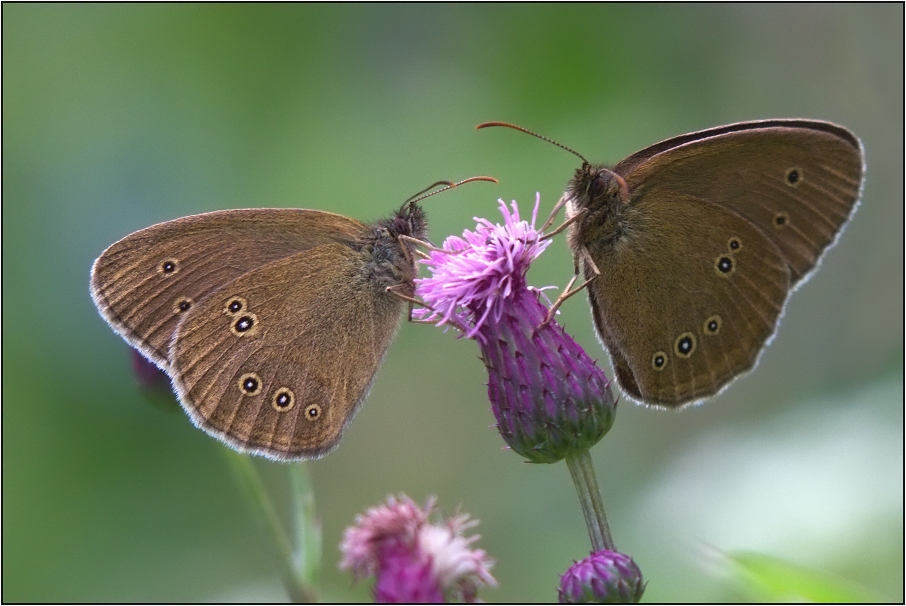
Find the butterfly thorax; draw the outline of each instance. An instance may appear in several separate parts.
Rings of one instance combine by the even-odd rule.
[[[413,243],[399,237],[404,236],[422,241],[427,233],[427,220],[423,208],[414,204],[407,204],[391,217],[378,221],[370,227],[356,246],[366,261],[363,267],[363,277],[369,284],[381,290],[402,285],[410,287],[399,292],[411,295],[410,291],[414,290],[413,281],[417,274]]]
[[[625,180],[619,175],[602,165],[592,165],[583,163],[569,183],[566,192],[567,200],[567,218],[572,217],[581,212],[582,216],[570,227],[569,242],[572,250],[578,250],[590,242],[611,244],[623,235],[623,215],[630,199]]]

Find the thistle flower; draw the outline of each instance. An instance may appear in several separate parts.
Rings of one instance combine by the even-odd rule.
[[[386,504],[369,509],[365,514],[357,516],[355,525],[346,529],[340,548],[343,555],[339,568],[351,571],[357,579],[375,575],[374,598],[379,603],[439,603],[458,599],[473,603],[480,585],[497,585],[489,570],[493,563],[482,550],[469,547],[480,537],[476,535],[465,537],[464,532],[478,523],[466,514],[457,514],[439,523],[430,522],[436,498],[429,498],[424,507],[420,507],[404,494],[397,498],[388,495]]]
[[[133,372],[139,386],[144,390],[153,390],[163,392],[172,393],[170,386],[170,380],[166,373],[161,370],[141,353],[137,350],[131,349],[132,366]]]
[[[616,406],[606,376],[577,343],[553,320],[544,324],[548,309],[539,299],[541,292],[527,285],[526,273],[530,265],[550,243],[535,226],[539,202],[537,198],[531,222],[521,220],[516,203],[512,202],[512,212],[500,201],[504,224],[493,224],[485,219],[478,219],[475,231],[465,231],[462,238],[453,236],[444,241],[443,250],[432,250],[424,262],[432,273],[431,277],[416,280],[416,292],[430,307],[419,314],[423,320],[453,325],[478,342],[489,375],[488,394],[500,434],[512,449],[532,462],[552,463],[587,450],[601,439],[612,425]]]
[[[558,592],[559,602],[575,604],[586,603],[638,603],[646,587],[640,570],[631,557],[615,551],[601,550],[580,561],[574,563],[562,577]]]
[[[137,350],[130,349],[133,375],[141,391],[142,396],[155,407],[167,412],[174,412],[180,410],[180,406],[174,394],[169,376]]]

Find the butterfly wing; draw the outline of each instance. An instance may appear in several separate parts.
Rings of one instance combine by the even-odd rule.
[[[246,273],[211,293],[186,313],[178,327],[169,352],[173,379],[179,398],[196,425],[237,448],[281,460],[319,457],[333,448],[364,397],[400,322],[403,302],[371,280],[367,254],[341,244],[327,244],[287,257]]]
[[[207,295],[245,273],[269,263],[316,246],[337,242],[349,243],[366,229],[363,223],[335,214],[305,209],[250,209],[220,211],[182,218],[140,230],[113,244],[95,261],[91,273],[90,291],[95,304],[113,329],[164,370],[168,369],[167,350],[181,316]]]
[[[600,337],[609,351],[622,389],[631,397],[644,402],[669,407],[679,406],[717,393],[736,376],[753,367],[764,344],[774,332],[790,287],[790,270],[779,248],[750,222],[733,211],[694,196],[658,193],[637,198],[624,213],[624,234],[615,245],[602,241],[590,241],[587,250],[602,274],[587,287],[594,318]],[[585,275],[593,275],[591,268],[586,265]]]
[[[685,135],[656,144],[629,157],[614,168],[614,172],[624,177],[633,199],[652,195],[669,197],[676,193],[689,194],[732,210],[759,228],[780,250],[790,268],[793,285],[799,283],[817,264],[824,250],[833,243],[854,210],[861,191],[864,168],[861,142],[845,128],[825,122],[798,120],[773,120],[730,125]]]

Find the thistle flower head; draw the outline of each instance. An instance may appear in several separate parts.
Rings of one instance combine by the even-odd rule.
[[[558,593],[560,603],[580,604],[585,603],[636,603],[641,599],[645,586],[640,570],[630,556],[615,551],[601,550],[580,561],[573,564],[562,577]]]
[[[132,349],[131,353],[133,373],[140,387],[144,390],[153,390],[166,393],[173,393],[170,384],[170,380],[166,373],[159,368],[136,349]]]
[[[385,504],[371,508],[357,517],[354,525],[346,529],[340,548],[343,555],[339,568],[351,571],[356,578],[376,576],[374,591],[376,601],[380,603],[444,602],[459,599],[474,603],[480,585],[497,585],[489,571],[493,563],[483,550],[470,548],[479,535],[465,536],[464,532],[478,524],[466,514],[458,514],[438,523],[430,522],[436,499],[430,498],[422,508],[404,494],[397,498],[389,495]]]
[[[541,240],[542,233],[535,228],[538,206],[537,199],[531,223],[520,219],[517,203],[512,202],[512,213],[501,199],[500,210],[505,220],[503,225],[493,224],[484,218],[476,218],[477,225],[475,231],[464,230],[463,237],[449,236],[443,244],[444,251],[433,250],[423,262],[431,268],[431,277],[416,279],[417,292],[434,310],[430,313],[422,313],[422,319],[443,325],[453,320],[456,325],[463,327],[468,338],[482,338],[481,329],[485,324],[499,322],[510,299],[516,291],[527,289],[525,275],[530,265],[550,244],[550,240]]]
[[[609,429],[614,419],[615,405],[608,379],[576,342],[555,321],[545,322],[549,310],[539,299],[540,291],[527,286],[526,273],[531,263],[550,244],[535,227],[539,202],[537,198],[531,222],[520,219],[517,204],[512,202],[512,211],[501,201],[502,225],[478,218],[475,231],[465,231],[462,238],[450,237],[444,243],[443,250],[435,250],[423,261],[432,273],[430,277],[416,280],[416,292],[431,308],[420,316],[441,325],[451,323],[478,342],[489,376],[488,393],[501,435],[511,448],[531,461],[552,463],[592,447]]]

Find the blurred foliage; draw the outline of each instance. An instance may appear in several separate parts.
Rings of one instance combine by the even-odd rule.
[[[2,4],[3,116],[2,293],[3,601],[167,601],[284,600],[279,559],[270,537],[253,518],[215,440],[194,429],[184,414],[148,405],[132,375],[129,348],[102,321],[88,297],[88,268],[106,246],[135,230],[175,217],[225,208],[287,206],[319,208],[369,221],[434,181],[489,173],[501,184],[471,184],[426,201],[434,242],[473,226],[474,215],[496,220],[497,197],[530,205],[540,191],[543,215],[556,201],[577,164],[574,156],[513,131],[473,129],[484,120],[510,120],[563,142],[595,161],[615,161],[662,138],[735,121],[777,117],[817,118],[842,123],[863,139],[868,160],[862,207],[818,273],[791,299],[778,335],[754,372],[705,405],[672,414],[623,404],[612,432],[592,452],[617,547],[634,557],[648,581],[647,601],[710,601],[737,597],[701,552],[702,543],[725,552],[750,551],[840,575],[893,602],[903,597],[903,5],[569,5],[15,4]],[[357,512],[401,491],[420,502],[430,493],[480,519],[481,546],[497,559],[498,589],[481,594],[487,601],[551,601],[561,572],[588,553],[588,541],[566,467],[525,465],[502,447],[486,403],[483,369],[473,344],[430,327],[405,324],[386,359],[368,400],[336,452],[309,465],[323,527],[322,599],[367,601],[370,589],[336,570],[339,536]],[[607,360],[592,332],[587,303],[578,296],[564,304],[560,321],[592,355]],[[562,241],[538,260],[529,278],[535,286],[566,284],[573,264]],[[291,502],[285,466],[255,463],[279,503]]]
[[[752,601],[759,602],[778,602],[855,603],[875,603],[883,601],[883,597],[835,576],[757,553],[740,552],[728,555],[730,562],[734,565],[732,571],[740,581],[749,587]]]

